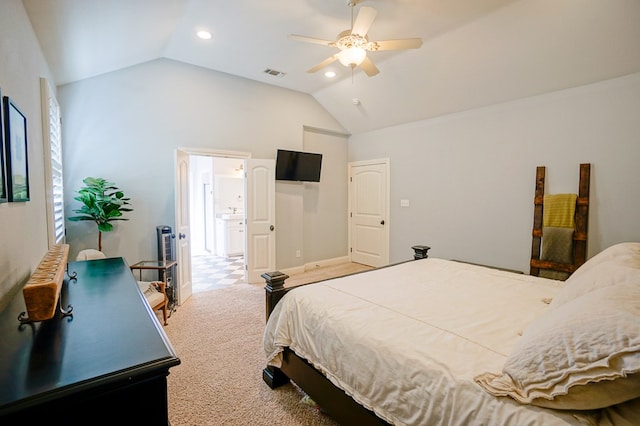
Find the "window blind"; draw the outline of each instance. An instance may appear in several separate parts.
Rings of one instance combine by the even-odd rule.
[[[45,164],[46,171],[45,176],[47,203],[48,237],[49,245],[65,243],[63,172],[62,145],[62,136],[60,108],[54,93],[48,81],[42,77],[41,84],[43,115],[43,136],[44,150],[46,159]]]

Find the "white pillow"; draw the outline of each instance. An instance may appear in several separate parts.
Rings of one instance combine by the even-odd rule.
[[[565,282],[562,288],[554,297],[550,307],[552,309],[577,298],[589,292],[608,286],[626,283],[640,283],[640,243],[634,242],[627,242],[614,245],[602,251],[590,259],[574,272]]]
[[[501,374],[485,373],[474,378],[486,391],[495,396],[508,396],[521,403],[560,409],[589,410],[605,407],[640,397],[640,281],[633,284],[621,284],[594,290],[555,309],[547,311],[528,326],[512,352],[507,358]]]
[[[572,276],[580,275],[587,272],[590,269],[605,261],[612,260],[624,256],[629,256],[636,257],[640,256],[640,242],[624,242],[622,243],[618,243],[610,246],[586,261]]]

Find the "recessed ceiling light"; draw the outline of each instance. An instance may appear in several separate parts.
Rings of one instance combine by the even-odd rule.
[[[212,35],[211,33],[207,31],[202,30],[197,32],[197,36],[202,39],[206,40],[211,39]]]
[[[332,78],[336,76],[336,72],[334,71],[328,71],[324,73],[327,78]]]

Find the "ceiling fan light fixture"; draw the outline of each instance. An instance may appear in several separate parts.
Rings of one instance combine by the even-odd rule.
[[[342,50],[338,55],[338,59],[344,66],[353,68],[361,64],[364,60],[366,56],[366,52],[364,49],[356,47],[352,47]]]
[[[360,7],[356,18],[354,20],[354,6],[362,0],[348,0],[348,5],[351,9],[351,28],[339,33],[335,41],[291,34],[290,38],[297,40],[320,45],[338,48],[338,52],[309,69],[306,73],[313,73],[337,61],[351,69],[352,79],[355,67],[361,67],[365,74],[370,77],[377,75],[380,71],[368,56],[366,52],[412,49],[418,49],[422,44],[422,40],[418,38],[413,38],[386,40],[370,41],[367,34],[378,12],[372,7],[364,6]]]

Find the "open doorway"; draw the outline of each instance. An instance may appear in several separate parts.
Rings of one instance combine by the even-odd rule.
[[[244,272],[246,282],[251,283],[263,282],[262,274],[276,269],[275,244],[276,235],[275,224],[275,159],[252,159],[250,153],[226,151],[213,151],[184,148],[176,149],[175,213],[176,217],[176,251],[178,262],[178,281],[176,297],[179,306],[193,294],[192,265],[191,257],[192,247],[191,236],[195,233],[191,228],[192,199],[206,199],[202,195],[201,186],[195,183],[197,174],[191,171],[191,159],[199,156],[237,159],[243,165],[244,201],[243,213],[244,217]],[[216,175],[210,171],[210,176]],[[206,233],[201,231],[201,236]]]
[[[245,281],[246,248],[245,234],[245,218],[244,209],[245,203],[244,158],[219,157],[211,155],[190,155],[190,194],[192,292],[212,290]]]

